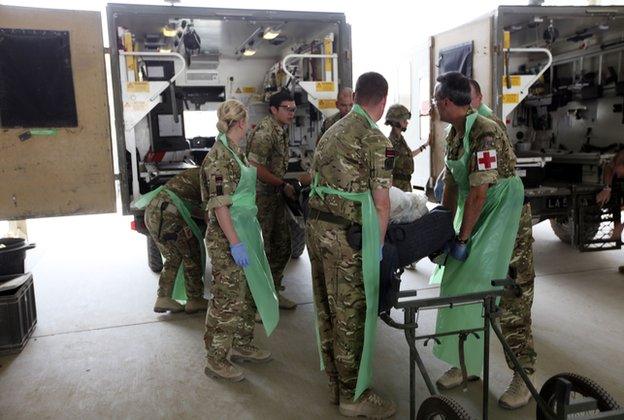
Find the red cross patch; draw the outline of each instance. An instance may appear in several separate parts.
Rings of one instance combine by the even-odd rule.
[[[476,155],[477,159],[478,170],[482,171],[485,170],[491,170],[497,168],[497,159],[496,150],[492,149],[492,150],[481,151],[477,151]]]

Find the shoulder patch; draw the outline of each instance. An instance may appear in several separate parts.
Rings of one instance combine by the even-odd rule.
[[[484,171],[488,170],[497,169],[497,155],[495,149],[489,149],[491,150],[479,151],[476,152],[477,166],[478,171]]]
[[[385,151],[385,157],[386,157],[384,166],[386,170],[392,170],[394,167],[394,162],[396,155],[397,157],[397,152],[392,148],[386,148]]]

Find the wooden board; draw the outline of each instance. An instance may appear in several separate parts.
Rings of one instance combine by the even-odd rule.
[[[469,23],[432,37],[431,58],[431,96],[433,96],[433,89],[435,85],[435,80],[439,75],[436,65],[440,50],[473,40],[473,77],[481,86],[483,97],[483,102],[488,105],[492,104],[492,90],[493,62],[492,41],[491,37],[493,25],[493,18],[490,14]],[[431,163],[431,176],[434,180],[444,167],[444,154],[445,148],[444,141],[446,134],[445,128],[449,125],[440,121],[437,117],[432,118],[431,127],[435,142],[432,148]],[[472,38],[466,38],[468,33]]]
[[[102,22],[99,12],[38,9],[21,7],[0,6],[0,28],[69,31],[71,56],[78,121],[78,127],[58,128],[55,136],[35,136],[23,142],[17,136],[34,127],[5,129],[0,127],[0,220],[111,212],[115,212],[115,192],[108,103],[102,34]]]

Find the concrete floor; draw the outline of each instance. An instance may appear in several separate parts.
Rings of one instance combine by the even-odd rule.
[[[147,268],[144,237],[129,230],[130,218],[113,215],[99,215],[29,221],[29,235],[38,247],[28,253],[27,266],[34,273],[39,321],[33,337],[20,355],[0,357],[0,418],[120,418],[299,419],[340,418],[335,407],[327,403],[324,373],[319,372],[315,341],[309,263],[305,255],[288,267],[286,293],[301,305],[296,311],[283,312],[280,325],[270,339],[257,327],[257,342],[272,351],[275,359],[267,365],[245,365],[248,380],[237,384],[218,382],[204,375],[203,315],[159,315],[152,312],[158,277]],[[624,263],[624,252],[579,253],[558,242],[546,223],[534,227],[537,277],[535,305],[533,309],[535,342],[538,355],[536,380],[538,387],[551,375],[571,370],[593,378],[623,403],[624,343],[624,276],[617,273],[617,266]],[[374,386],[398,402],[398,418],[407,418],[409,407],[408,354],[403,335],[379,322]],[[498,344],[494,341],[491,368],[492,372],[491,395],[494,400],[504,391],[510,376]],[[472,383],[467,391],[448,392],[476,418],[480,417],[480,384]],[[426,287],[432,264],[422,260],[415,271],[403,275],[406,286]],[[535,404],[513,413],[498,409],[494,401],[491,405],[491,419],[533,419]],[[432,356],[429,348],[423,348],[424,361],[435,379],[447,367]],[[422,332],[433,329],[432,313],[421,317]],[[423,381],[418,377],[417,403],[427,397]]]

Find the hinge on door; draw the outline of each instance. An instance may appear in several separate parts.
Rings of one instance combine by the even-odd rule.
[[[104,47],[103,50],[104,54],[110,54],[111,52],[110,47]]]

